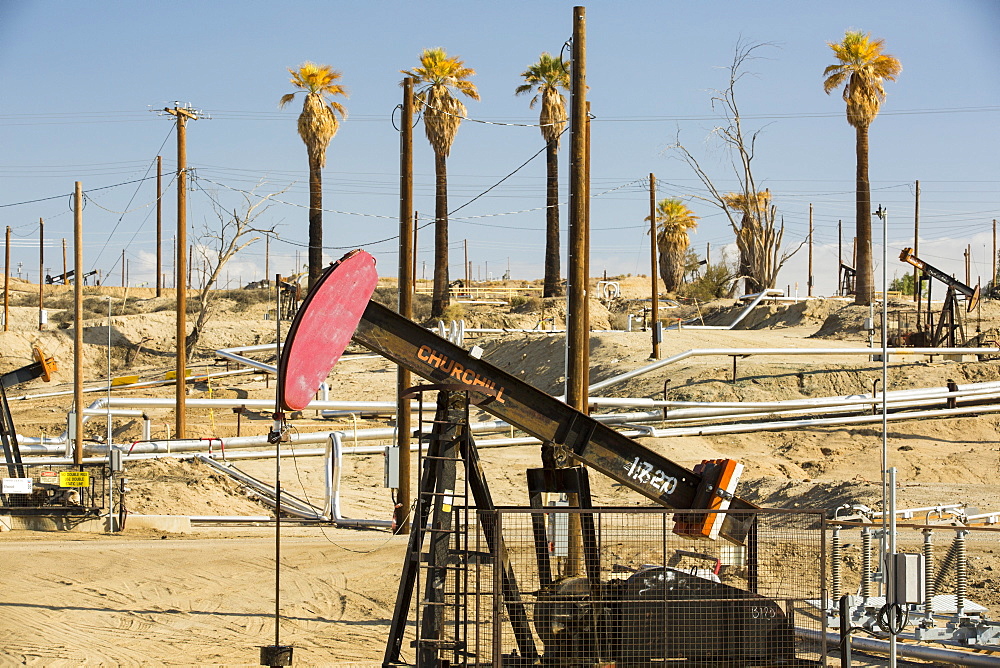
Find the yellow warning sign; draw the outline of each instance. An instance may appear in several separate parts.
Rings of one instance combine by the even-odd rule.
[[[90,486],[90,472],[66,471],[59,472],[59,486],[63,488],[81,488]]]

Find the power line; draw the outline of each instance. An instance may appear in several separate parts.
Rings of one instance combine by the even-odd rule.
[[[118,228],[132,203],[138,194],[140,186],[138,184],[136,188],[125,207],[111,231],[108,235],[104,245],[98,253],[91,265],[91,269],[96,266],[108,244]],[[159,148],[156,152],[156,155],[159,155],[168,140],[175,130],[172,124]],[[143,178],[148,177],[149,173],[156,161],[155,159],[148,165]],[[154,201],[143,206],[149,206],[158,200],[153,200]],[[111,269],[112,271],[117,264],[117,259],[115,264]],[[132,239],[136,238],[134,233]],[[95,202],[99,207],[100,205]],[[138,233],[138,227],[136,233]]]

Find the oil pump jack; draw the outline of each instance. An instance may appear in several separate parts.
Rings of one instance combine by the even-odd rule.
[[[14,478],[25,478],[25,471],[17,439],[15,427],[6,394],[6,389],[40,377],[47,382],[51,380],[51,375],[57,368],[54,359],[45,355],[40,348],[36,347],[33,350],[33,363],[0,375],[0,440],[9,477]]]
[[[718,640],[691,651],[702,654],[686,658],[712,662],[714,655],[724,655],[736,665],[790,665],[795,663],[792,625],[778,604],[753,592],[664,567],[641,570],[625,581],[602,582],[593,517],[580,513],[585,576],[566,581],[554,579],[547,552],[544,512],[531,513],[540,588],[531,620],[501,534],[488,513],[495,508],[469,426],[470,406],[475,406],[540,439],[551,451],[579,465],[562,468],[547,466],[526,470],[531,507],[541,511],[543,493],[567,493],[583,508],[592,508],[587,469],[594,469],[666,508],[723,511],[686,514],[674,524],[674,533],[688,538],[723,539],[753,548],[756,506],[733,495],[743,465],[733,460],[710,460],[691,471],[431,332],[370,299],[377,280],[373,258],[363,251],[352,251],[328,269],[305,299],[287,335],[279,365],[279,400],[282,410],[296,410],[307,404],[351,339],[431,382],[410,392],[438,391],[437,410],[430,436],[416,432],[426,443],[415,514],[382,666],[402,666],[400,654],[418,573],[425,572],[424,609],[416,643],[416,666],[450,665],[444,656],[468,657],[460,643],[444,637],[442,609],[448,596],[448,572],[469,555],[456,554],[448,536],[455,523],[457,464],[462,463],[500,587],[502,600],[517,646],[517,659],[505,658],[506,665],[533,665],[571,654],[588,666],[598,659],[596,644],[626,665],[643,665],[669,654],[671,642],[692,633]],[[711,613],[701,612],[696,623],[675,618],[686,604],[718,601]],[[583,625],[595,640],[583,640],[571,630]],[[639,639],[624,650],[621,638]]]
[[[926,345],[934,347],[953,347],[965,345],[966,339],[962,315],[958,305],[960,294],[964,297],[967,313],[972,312],[980,301],[980,286],[970,287],[939,269],[918,258],[913,252],[913,248],[904,248],[899,255],[900,261],[907,263],[922,271],[926,276],[936,279],[947,286],[946,297],[935,327],[932,321],[930,308],[931,298],[931,290],[929,280],[927,290],[927,322],[924,334]]]

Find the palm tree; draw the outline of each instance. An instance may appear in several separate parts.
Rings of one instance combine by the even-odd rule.
[[[843,98],[846,103],[847,122],[856,129],[856,221],[857,253],[856,304],[867,305],[872,302],[874,295],[872,260],[871,207],[868,168],[869,141],[868,128],[876,116],[885,97],[884,80],[893,81],[902,69],[899,60],[883,52],[884,39],[870,39],[870,34],[848,30],[841,43],[828,43],[838,61],[824,69],[824,90],[828,94],[844,85]]]
[[[769,261],[774,254],[767,251],[775,246],[769,242],[773,231],[773,225],[768,225],[769,219],[773,221],[774,214],[769,189],[753,193],[733,192],[722,195],[722,200],[728,208],[742,215],[740,226],[736,231],[737,246],[740,254],[739,260],[738,275],[744,278],[744,291],[748,294],[753,294],[773,286],[773,280],[778,272],[772,271],[773,265]]]
[[[449,57],[442,47],[424,49],[420,57],[420,66],[411,71],[401,70],[402,74],[413,78],[416,86],[414,94],[416,104],[422,107],[426,135],[435,155],[435,226],[434,281],[431,317],[441,317],[449,304],[447,170],[446,161],[462,119],[466,113],[466,107],[455,95],[460,93],[474,100],[479,100],[479,94],[474,84],[467,79],[476,73],[473,69],[465,67],[464,62],[456,56]]]
[[[678,198],[666,198],[659,201],[656,208],[656,236],[659,270],[667,292],[674,292],[680,287],[686,267],[686,252],[690,244],[688,230],[696,228],[698,217]],[[649,221],[651,217],[647,216],[644,220]]]
[[[302,111],[298,119],[298,132],[307,148],[309,168],[309,229],[308,272],[310,288],[317,281],[323,269],[322,181],[321,170],[326,165],[326,149],[339,128],[338,114],[345,119],[347,114],[344,106],[331,97],[336,96],[348,96],[346,89],[337,82],[343,75],[328,65],[319,65],[307,61],[297,69],[287,69],[292,76],[290,82],[299,90],[283,95],[278,104],[282,108],[292,100],[297,93],[304,92],[305,96]]]
[[[544,51],[537,62],[531,65],[521,74],[526,82],[515,89],[515,95],[534,93],[528,108],[534,109],[540,99],[541,105],[539,122],[542,136],[546,144],[547,171],[546,212],[546,243],[544,267],[543,297],[553,297],[561,294],[560,267],[560,243],[558,197],[558,164],[557,155],[560,137],[567,123],[566,101],[561,91],[570,89],[570,77],[567,64]]]

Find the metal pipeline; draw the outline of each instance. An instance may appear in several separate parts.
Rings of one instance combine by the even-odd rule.
[[[252,372],[252,369],[240,369],[236,370],[218,372],[188,376],[188,382],[223,377],[247,374]],[[124,385],[114,386],[115,390],[141,389],[151,387],[174,384],[174,379],[158,379]],[[68,396],[74,394],[74,390],[60,391],[7,397],[9,401],[18,401],[59,396]],[[107,384],[98,386],[83,388],[83,393],[108,392],[110,388]]]
[[[895,645],[898,656],[973,668],[1000,668],[1000,656],[981,654],[899,642]],[[890,654],[890,642],[852,634],[850,638],[851,646],[862,651],[883,654]],[[837,646],[840,642],[840,634],[801,627],[795,627],[796,636],[816,642],[824,641]]]
[[[723,421],[742,420],[748,421],[766,419],[793,418],[800,416],[815,416],[827,414],[842,415],[846,413],[859,413],[864,414],[870,409],[854,404],[835,405],[787,410],[780,410],[756,412],[741,412],[727,413],[719,412],[711,416],[687,417],[676,418],[672,417],[663,421],[674,424],[694,425],[704,423],[717,424]],[[942,403],[939,399],[933,398],[887,403],[887,409],[897,412],[915,408],[922,408]],[[983,402],[993,402],[1000,398],[1000,394],[995,393],[971,395],[978,406]]]
[[[591,407],[634,407],[666,409],[664,413],[665,419],[682,419],[731,415],[760,412],[785,411],[823,407],[865,407],[882,403],[881,393],[875,396],[869,394],[856,394],[804,399],[798,399],[763,402],[705,402],[629,397],[589,397]],[[945,387],[934,387],[889,391],[886,398],[890,405],[903,402],[920,402],[903,405],[924,405],[940,399],[969,399],[980,400],[1000,397],[1000,382],[991,382],[963,385],[955,392]]]
[[[276,356],[280,354],[280,345],[274,343],[270,344],[265,344],[217,349],[216,354],[222,357],[255,369],[259,369],[271,374],[277,375],[277,367],[240,355],[241,352],[254,352],[266,350],[274,350]],[[318,390],[321,396],[321,400],[325,401],[329,399],[329,386],[324,380]]]
[[[882,421],[882,416],[861,415],[856,416],[739,424],[733,424],[653,429],[646,433],[623,431],[623,434],[631,436],[645,435],[657,437],[698,436],[717,434],[747,433],[759,431],[774,431],[790,429],[840,425],[859,425]],[[897,421],[930,418],[951,418],[971,414],[983,414],[1000,412],[1000,406],[994,405],[949,409],[931,410],[895,413],[887,416],[887,421]]]
[[[881,353],[881,349],[865,348],[738,348],[692,349],[591,385],[587,391],[593,393],[624,381],[666,366],[692,357],[709,356],[729,356],[746,357],[759,355],[768,356],[816,356],[821,355],[868,356]],[[948,354],[1000,354],[1000,347],[978,348],[887,348],[887,354],[937,355]]]
[[[330,434],[323,452],[325,457],[324,476],[324,506],[320,508],[290,497],[283,496],[282,509],[302,517],[331,521],[340,526],[363,526],[387,528],[392,526],[392,520],[358,519],[345,517],[341,514],[340,489],[343,450],[341,434],[334,432]],[[267,501],[273,505],[275,495],[275,488],[230,467],[219,463],[211,458],[198,454],[195,458],[232,477],[262,493]]]

